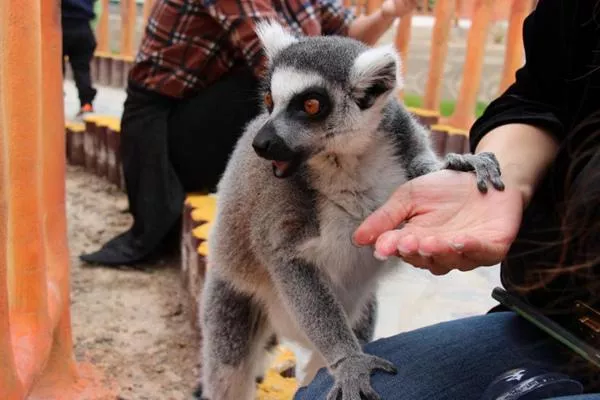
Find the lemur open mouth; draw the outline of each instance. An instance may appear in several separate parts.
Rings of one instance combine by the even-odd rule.
[[[272,165],[274,176],[278,178],[286,178],[292,175],[297,169],[301,161],[301,157],[296,157],[289,161],[283,161],[273,160]]]

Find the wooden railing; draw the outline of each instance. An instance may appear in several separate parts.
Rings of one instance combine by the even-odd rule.
[[[106,398],[112,394],[101,384],[102,376],[89,364],[76,363],[73,352],[70,313],[70,284],[65,201],[65,169],[64,116],[61,71],[61,42],[59,2],[36,0],[4,1],[0,2],[0,147],[0,273],[0,399],[15,400],[44,398],[56,399]]]
[[[453,116],[441,121],[457,128],[468,129],[475,118],[475,109],[481,84],[486,44],[491,23],[499,18],[508,18],[508,33],[506,37],[505,59],[498,93],[503,91],[513,82],[515,71],[522,65],[523,57],[521,31],[524,18],[533,8],[534,0],[418,0],[418,7],[414,13],[401,19],[396,30],[394,41],[403,59],[404,69],[410,57],[412,22],[413,17],[427,15],[434,19],[434,24],[431,39],[428,74],[424,89],[423,108],[430,111],[438,111],[440,107],[445,66],[448,53],[451,30],[458,18],[469,18],[471,22],[468,35],[462,77]],[[122,87],[126,85],[126,77],[135,54],[135,32],[141,29],[140,24],[145,24],[155,0],[145,0],[139,18],[135,0],[120,0],[120,38],[118,44],[110,43],[109,14],[109,0],[100,0],[103,9],[97,24],[97,56],[93,66],[93,75],[96,81],[102,84]],[[377,10],[381,5],[383,0],[343,0],[345,5],[354,9],[357,14],[369,14]],[[109,50],[117,47],[119,51],[115,54]]]

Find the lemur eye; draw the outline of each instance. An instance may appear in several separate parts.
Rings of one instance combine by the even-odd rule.
[[[314,99],[309,99],[304,101],[304,111],[309,115],[315,115],[320,111],[321,107],[319,100],[312,98]]]
[[[273,108],[273,101],[272,96],[270,92],[267,92],[264,96],[264,103],[269,111],[271,111]]]

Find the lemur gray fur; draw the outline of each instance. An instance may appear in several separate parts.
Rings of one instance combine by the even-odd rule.
[[[218,187],[217,213],[209,238],[208,270],[200,314],[203,322],[202,376],[198,398],[214,400],[254,400],[255,380],[264,370],[265,346],[275,335],[295,342],[314,351],[305,377],[308,382],[320,367],[327,366],[335,381],[327,399],[379,399],[370,382],[370,374],[377,369],[393,373],[396,367],[388,361],[362,352],[361,345],[372,339],[376,310],[375,292],[378,280],[394,265],[374,258],[372,249],[357,247],[351,241],[351,234],[367,216],[384,203],[397,187],[408,180],[443,168],[475,172],[480,190],[486,192],[488,180],[496,189],[503,190],[499,166],[493,154],[465,155],[452,154],[441,161],[430,146],[427,132],[396,99],[395,92],[399,85],[399,59],[393,46],[369,47],[353,39],[341,37],[294,37],[276,23],[262,22],[257,30],[268,59],[268,71],[264,80],[265,107],[248,126],[234,149]]]

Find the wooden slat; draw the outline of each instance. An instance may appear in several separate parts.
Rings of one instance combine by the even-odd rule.
[[[198,254],[204,257],[206,257],[208,254],[209,248],[208,241],[204,241],[202,242],[201,242],[197,249]]]
[[[144,25],[147,23],[148,19],[154,5],[155,1],[156,0],[144,0],[143,11],[143,21]]]
[[[119,54],[122,56],[127,56],[132,57],[134,52],[134,43],[136,19],[136,5],[135,0],[121,0],[121,45]]]
[[[97,52],[110,52],[109,41],[110,32],[109,21],[109,0],[98,0],[101,4],[101,14],[99,17],[96,28]]]
[[[523,22],[532,9],[534,4],[534,0],[512,0],[512,6],[510,11],[509,24],[507,35],[505,55],[504,65],[503,69],[501,82],[499,86],[499,95],[503,93],[514,81],[516,71],[523,65],[524,57],[524,52],[522,36]]]
[[[476,0],[472,21],[472,24],[469,32],[467,44],[467,50],[463,73],[462,82],[454,114],[450,120],[450,124],[456,127],[468,129],[475,119],[475,109],[482,76],[485,48],[489,30],[493,9],[494,0]]]
[[[211,224],[209,223],[205,223],[197,227],[192,230],[192,234],[195,238],[206,241],[208,238],[209,232],[210,234]]]
[[[395,46],[400,55],[401,59],[401,71],[402,79],[405,80],[407,73],[407,62],[409,54],[409,45],[411,37],[412,27],[412,18],[413,14],[411,11],[410,13],[401,18],[397,27],[395,38]],[[403,89],[398,94],[399,98],[403,98]]]
[[[429,65],[429,70],[423,103],[423,107],[427,109],[439,109],[444,71],[444,67],[447,55],[450,30],[455,7],[455,0],[437,0],[435,6],[435,24],[433,30],[431,42],[431,53]]]

